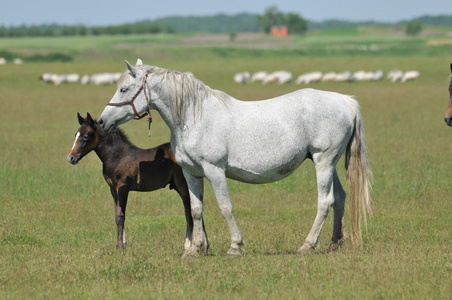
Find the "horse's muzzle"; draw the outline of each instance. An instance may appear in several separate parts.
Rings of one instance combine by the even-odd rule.
[[[104,120],[100,118],[98,121],[97,121],[101,128],[103,132],[110,133],[114,131],[116,127],[116,124],[114,123],[112,124],[107,128],[108,125],[106,123],[108,122],[104,122]]]
[[[80,158],[73,155],[68,155],[67,158],[70,163],[74,165],[75,165],[79,162]]]
[[[444,118],[446,123],[447,123],[448,126],[452,126],[452,115],[447,115],[449,116],[445,116],[445,118]]]

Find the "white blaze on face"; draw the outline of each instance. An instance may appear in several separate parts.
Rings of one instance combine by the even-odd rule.
[[[76,134],[74,143],[71,150],[71,153],[77,143],[78,139],[79,141],[80,136],[80,132],[77,132]]]

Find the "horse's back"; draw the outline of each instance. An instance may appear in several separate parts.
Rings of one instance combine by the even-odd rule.
[[[232,129],[228,126],[232,131],[253,137],[268,139],[270,142],[279,136],[290,139],[296,139],[305,144],[309,144],[319,137],[330,135],[336,136],[343,130],[348,130],[353,127],[355,111],[357,108],[357,102],[352,98],[348,96],[333,92],[322,91],[313,89],[302,89],[291,93],[267,100],[257,101],[238,101],[231,113],[231,117]]]

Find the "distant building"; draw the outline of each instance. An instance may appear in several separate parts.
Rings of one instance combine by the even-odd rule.
[[[272,26],[270,32],[272,36],[279,37],[285,37],[289,35],[289,31],[287,26]]]

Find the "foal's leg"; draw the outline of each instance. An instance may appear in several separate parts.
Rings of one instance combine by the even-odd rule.
[[[314,156],[314,162],[316,166],[317,179],[318,197],[318,205],[317,214],[313,225],[310,232],[301,248],[298,251],[298,253],[307,253],[316,246],[323,225],[329,212],[330,208],[334,202],[333,178],[336,171],[334,165],[324,161],[321,161],[322,154],[319,154],[318,161],[316,161],[316,156]]]
[[[184,256],[192,256],[207,255],[208,247],[208,243],[207,238],[203,229],[203,219],[202,215],[203,211],[203,177],[197,177],[193,175],[184,169],[183,172],[188,186],[190,198],[191,214],[193,222],[193,233],[190,250],[185,250]]]
[[[343,227],[344,209],[345,204],[346,194],[341,184],[335,169],[333,181],[334,197],[334,202],[333,206],[334,212],[334,221],[332,239],[332,246],[336,245],[343,239],[344,235]]]
[[[227,182],[224,170],[215,166],[204,167],[204,171],[206,176],[209,181],[217,199],[218,204],[223,217],[226,221],[230,231],[231,239],[231,247],[227,254],[233,256],[237,256],[241,255],[244,249],[245,245],[245,240],[240,230],[237,225],[232,213],[232,206],[228,190]]]
[[[110,188],[110,190],[115,202],[115,219],[117,226],[117,249],[123,249],[126,245],[126,239],[124,226],[125,220],[125,214],[129,190],[125,185],[116,191],[114,188]]]
[[[187,191],[182,192],[184,193],[179,192],[180,195],[183,201],[185,213],[186,221],[186,232],[184,246],[184,253],[189,252],[190,248],[191,248],[193,231],[193,218],[191,213],[190,198],[189,193],[187,188]]]

